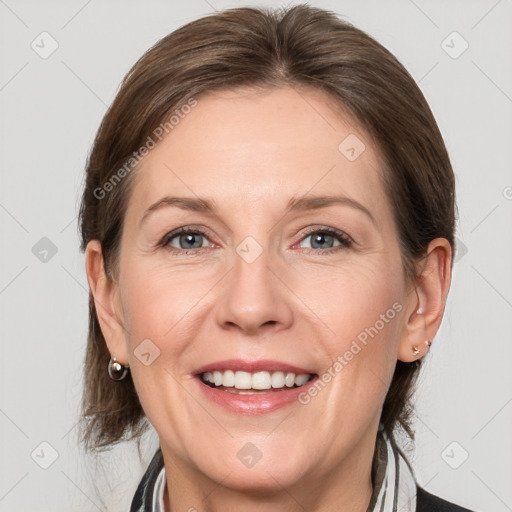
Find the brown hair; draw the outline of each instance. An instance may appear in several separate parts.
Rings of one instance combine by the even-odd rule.
[[[303,4],[284,10],[237,8],[204,17],[183,26],[162,39],[144,54],[127,74],[115,99],[103,119],[87,162],[86,179],[80,211],[81,250],[93,239],[101,241],[106,274],[115,280],[123,221],[133,177],[125,165],[171,115],[207,92],[244,86],[268,88],[289,86],[308,87],[323,91],[340,107],[347,109],[376,142],[384,163],[383,176],[387,195],[392,206],[400,242],[404,272],[412,279],[416,279],[415,267],[432,239],[444,236],[454,247],[454,176],[443,140],[432,113],[421,91],[407,71],[392,54],[367,34],[337,17],[335,13]],[[105,447],[126,438],[138,437],[148,426],[130,375],[121,382],[113,382],[106,373],[110,356],[98,322],[93,299],[89,296],[89,332],[85,365],[85,387],[82,405],[82,438],[88,448]],[[398,361],[383,407],[381,420],[387,433],[392,435],[395,427],[400,424],[412,438],[410,398],[420,362],[406,363]]]

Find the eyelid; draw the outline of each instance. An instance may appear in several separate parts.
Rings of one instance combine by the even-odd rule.
[[[201,227],[192,225],[186,225],[188,226],[183,226],[165,234],[161,240],[158,245],[165,248],[169,247],[172,252],[172,250],[181,251],[188,251],[192,250],[196,252],[201,249],[205,249],[208,247],[204,247],[197,249],[181,249],[169,246],[169,241],[174,238],[180,235],[191,233],[197,233],[203,235],[209,242],[214,243],[210,239],[206,228]]]
[[[313,233],[320,232],[326,232],[332,235],[337,236],[347,241],[347,242],[354,243],[353,239],[347,234],[343,231],[336,228],[331,227],[327,226],[313,226],[304,233],[303,232],[301,240],[307,236]]]
[[[307,248],[300,248],[307,253],[322,254],[328,254],[352,247],[355,243],[352,238],[343,231],[339,230],[339,229],[327,226],[313,226],[304,233],[301,236],[298,242],[293,245],[301,244],[300,243],[309,236],[314,233],[326,233],[338,239],[341,245],[321,250],[323,249]]]

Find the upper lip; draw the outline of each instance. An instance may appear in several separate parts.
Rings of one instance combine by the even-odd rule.
[[[251,361],[239,359],[230,359],[228,360],[216,361],[202,366],[195,371],[195,374],[198,375],[216,370],[221,371],[231,370],[236,371],[244,371],[250,373],[255,373],[261,371],[275,372],[280,371],[285,373],[306,374],[314,374],[315,372],[310,369],[300,367],[279,361],[266,359],[262,360]]]

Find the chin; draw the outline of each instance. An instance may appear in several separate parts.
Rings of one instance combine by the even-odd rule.
[[[250,468],[241,468],[237,467],[232,469],[229,475],[225,472],[218,474],[208,476],[219,483],[223,486],[247,495],[263,496],[282,492],[283,488],[288,488],[292,487],[298,483],[302,475],[298,473],[297,468],[290,469],[288,468],[274,467],[269,468],[262,466],[258,467],[257,466]]]
[[[286,488],[296,485],[303,477],[306,469],[300,462],[301,458],[297,452],[292,450],[283,455],[282,448],[275,452],[271,452],[269,447],[265,448],[263,454],[251,441],[240,443],[243,448],[232,451],[227,448],[217,455],[211,454],[210,460],[203,458],[196,465],[197,470],[202,473],[209,479],[219,483],[224,487],[248,494],[254,493],[258,495],[272,494]],[[226,457],[226,453],[232,453],[232,456]]]

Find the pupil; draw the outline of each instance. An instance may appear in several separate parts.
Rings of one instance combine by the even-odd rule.
[[[314,241],[313,245],[314,247],[317,243],[320,244],[326,241],[326,238],[331,239],[333,238],[333,236],[328,234],[318,234],[314,237]]]
[[[200,235],[192,234],[184,234],[186,235],[182,235],[182,242],[184,242],[184,244],[191,244],[193,248],[200,247],[201,247]],[[197,240],[196,238],[197,235]]]

